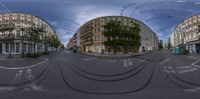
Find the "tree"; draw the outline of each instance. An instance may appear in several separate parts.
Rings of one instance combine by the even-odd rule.
[[[55,35],[51,35],[50,40],[50,45],[56,48],[56,52],[57,50],[57,49],[60,45],[61,44],[59,38]]]
[[[168,42],[168,46],[167,46],[169,50],[172,46],[170,40]]]
[[[132,26],[125,25],[121,22],[119,21],[115,21],[111,20],[105,25],[104,26],[104,31],[103,33],[105,38],[107,39],[104,43],[105,46],[109,53],[110,51],[111,53],[111,48],[115,54],[117,52],[122,52],[126,53],[129,52],[138,51],[139,48],[141,44],[140,43],[140,25],[136,23],[132,23]]]
[[[163,41],[161,39],[159,42],[159,49],[162,50],[163,48]]]
[[[40,42],[42,40],[42,36],[41,38],[43,31],[44,33],[44,31],[42,26],[33,24],[32,26],[27,29],[29,37],[28,38],[29,40],[33,42],[34,50],[34,55],[36,52],[36,44]]]
[[[63,49],[65,48],[63,44],[60,44],[60,48]]]

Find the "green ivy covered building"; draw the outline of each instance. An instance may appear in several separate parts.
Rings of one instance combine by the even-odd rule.
[[[106,54],[109,53],[117,53],[121,54],[126,53],[132,53],[150,51],[158,49],[158,39],[155,33],[147,26],[143,23],[135,19],[129,17],[121,16],[107,16],[103,17],[99,17],[89,21],[83,25],[79,28],[78,36],[80,44],[75,45],[75,46],[80,48],[79,50],[82,52],[104,53]]]

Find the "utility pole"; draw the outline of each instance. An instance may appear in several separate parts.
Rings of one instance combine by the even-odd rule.
[[[21,38],[22,50],[21,49],[22,53],[22,57],[24,58],[24,33],[25,29],[24,28],[20,28],[20,29],[22,32]]]

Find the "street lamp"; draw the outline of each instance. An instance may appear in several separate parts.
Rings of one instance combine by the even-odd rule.
[[[24,57],[24,33],[25,29],[24,28],[20,28],[20,29],[22,32],[21,38],[22,50],[21,48],[22,54],[23,59]]]

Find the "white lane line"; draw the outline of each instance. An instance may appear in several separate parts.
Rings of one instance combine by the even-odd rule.
[[[167,73],[176,73],[176,71],[174,70],[168,70],[164,69],[163,71]]]
[[[12,67],[0,66],[0,69],[6,69],[15,70],[22,69],[26,69],[39,66],[39,65],[44,63],[48,61],[48,59],[45,60],[36,64],[30,65],[31,66],[18,67]]]
[[[0,91],[10,91],[18,88],[16,87],[0,87]]]
[[[95,58],[83,58],[84,61],[91,61],[97,59]]]
[[[146,60],[138,59],[137,58],[138,61],[143,62]]]
[[[184,73],[192,72],[198,70],[197,68],[190,68],[192,69],[182,70],[176,71],[181,74]]]
[[[115,60],[108,60],[108,62],[114,63],[118,62]]]
[[[170,58],[168,58],[166,59],[161,62],[160,63],[160,64],[164,64],[170,60]]]
[[[179,67],[175,67],[178,69],[189,69],[194,67],[191,66],[183,66]]]

